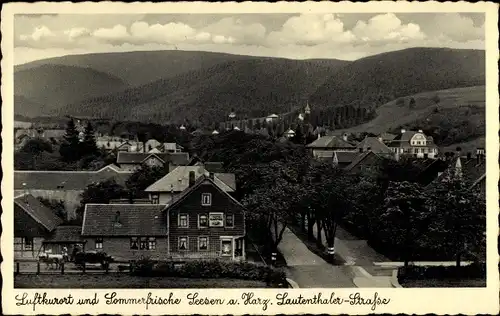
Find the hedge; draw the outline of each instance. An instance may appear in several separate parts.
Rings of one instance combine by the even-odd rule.
[[[164,263],[157,263],[148,259],[144,259],[136,262],[133,266],[131,273],[138,276],[171,277],[200,278],[227,278],[253,280],[263,281],[269,284],[286,284],[286,275],[284,271],[280,269],[273,268],[269,266],[262,265],[245,262],[238,262],[214,260],[206,261],[208,260],[189,261],[181,265],[176,265],[172,262]]]
[[[430,279],[471,279],[486,278],[486,263],[474,263],[469,265],[457,267],[458,266],[418,266],[400,267],[398,270],[398,277],[399,281],[409,280]]]

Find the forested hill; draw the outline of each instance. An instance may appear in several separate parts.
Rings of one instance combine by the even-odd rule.
[[[399,97],[403,97],[421,92],[473,86],[480,86],[485,84],[485,50],[468,50],[441,48],[411,48],[405,50],[390,52],[359,59],[342,68],[330,77],[310,98],[310,102],[318,107],[328,107],[352,104],[356,106],[369,107],[377,106],[393,100]]]
[[[226,119],[228,114],[233,110],[241,117],[260,117],[275,112],[287,112],[298,104],[305,104],[305,100],[329,77],[348,62],[333,60],[296,60],[268,58],[252,58],[245,60],[236,60],[193,71],[170,78],[159,80],[152,83],[121,92],[87,100],[69,105],[58,111],[54,111],[53,115],[63,115],[67,114],[80,115],[87,113],[100,117],[113,117],[117,119],[159,122],[170,122],[179,123],[188,120],[208,124]]]

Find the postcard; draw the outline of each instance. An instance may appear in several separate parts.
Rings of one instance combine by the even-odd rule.
[[[369,314],[373,313],[438,314],[497,314],[500,310],[498,183],[499,178],[498,9],[494,3],[379,2],[325,2],[234,3],[182,2],[176,3],[66,2],[8,3],[2,7],[2,258],[2,306],[4,314]]]

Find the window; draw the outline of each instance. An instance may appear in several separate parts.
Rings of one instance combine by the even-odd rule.
[[[208,249],[208,237],[198,237],[198,250],[201,251],[207,251]]]
[[[199,214],[198,217],[198,228],[207,228],[208,226],[208,216],[205,214]]]
[[[159,204],[159,195],[157,194],[153,194],[152,197],[152,204]]]
[[[95,243],[95,249],[102,249],[103,247],[103,239],[101,238],[96,238]]]
[[[130,249],[137,250],[138,248],[138,238],[136,237],[131,237],[130,244]]]
[[[147,238],[145,237],[141,237],[140,240],[140,249],[143,250],[148,249],[148,245]]]
[[[209,226],[212,227],[222,227],[224,226],[223,219],[223,213],[210,213],[209,216]]]
[[[179,242],[178,247],[179,251],[185,251],[189,250],[188,245],[188,237],[179,237]]]
[[[156,238],[154,237],[150,237],[149,240],[148,249],[151,250],[155,250],[156,248]]]
[[[179,221],[178,226],[182,228],[187,228],[189,227],[188,222],[188,215],[186,214],[179,214]]]
[[[209,193],[202,193],[202,203],[201,201],[202,206],[210,206],[211,204],[211,194]]]
[[[234,218],[233,214],[226,214],[225,220],[226,220],[225,226],[228,227],[234,227]]]
[[[221,240],[221,255],[224,256],[231,256],[232,254],[232,240],[228,239],[225,239]]]
[[[33,238],[27,237],[25,237],[24,240],[24,250],[33,250]]]

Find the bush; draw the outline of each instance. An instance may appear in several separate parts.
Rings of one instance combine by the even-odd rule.
[[[430,279],[471,279],[486,278],[486,263],[474,263],[469,265],[457,267],[458,266],[409,266],[408,268],[400,267],[398,270],[398,277],[399,281],[407,280]]]
[[[269,284],[286,284],[286,275],[284,271],[267,266],[244,262],[221,261],[217,260],[209,261],[205,260],[191,261],[185,263],[181,266],[176,266],[171,262],[154,264],[154,262],[148,259],[138,260],[134,265],[132,273],[137,276],[172,277],[199,278],[227,278],[253,280],[258,280],[263,281]]]

